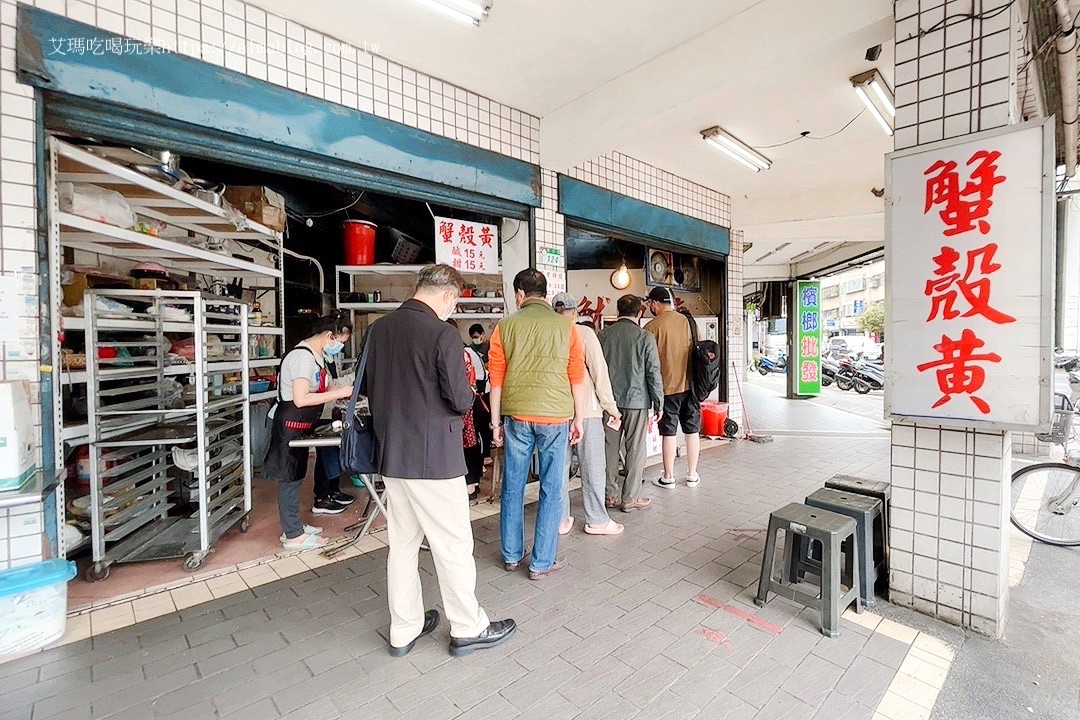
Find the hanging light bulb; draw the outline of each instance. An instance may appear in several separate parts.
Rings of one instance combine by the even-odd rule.
[[[619,290],[623,290],[630,286],[631,282],[631,276],[624,261],[617,270],[612,273],[610,281],[614,288]]]

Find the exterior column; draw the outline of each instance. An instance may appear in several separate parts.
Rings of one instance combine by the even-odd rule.
[[[1004,634],[1008,593],[1009,497],[1012,447],[1012,433],[940,428],[935,425],[894,424],[891,439],[891,475],[893,487],[890,558],[892,602],[997,638]],[[896,43],[895,49],[896,149],[904,149],[1015,123],[1015,30],[1021,21],[1014,6],[994,15],[993,11],[1009,4],[1008,0],[987,0],[977,5],[985,20],[964,19],[972,5],[941,0],[897,0],[894,4]]]

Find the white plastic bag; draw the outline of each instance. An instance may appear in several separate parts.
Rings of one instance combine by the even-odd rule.
[[[136,224],[137,218],[126,198],[118,192],[88,184],[81,184],[77,186],[70,182],[59,182],[57,188],[60,211],[71,213],[89,219],[127,229]]]

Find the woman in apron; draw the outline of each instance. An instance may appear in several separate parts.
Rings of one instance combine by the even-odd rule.
[[[262,470],[263,477],[277,481],[279,516],[283,533],[281,541],[286,550],[299,550],[320,547],[328,542],[317,535],[321,530],[301,523],[299,504],[300,485],[307,472],[308,448],[289,448],[289,443],[313,429],[319,420],[325,404],[350,397],[352,388],[348,386],[331,387],[331,376],[325,365],[324,354],[329,350],[330,354],[343,345],[342,339],[352,329],[341,315],[335,314],[316,319],[310,336],[295,347],[282,361],[278,376],[278,401],[272,411],[272,426],[269,446]]]

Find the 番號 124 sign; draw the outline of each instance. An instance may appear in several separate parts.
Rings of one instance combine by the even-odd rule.
[[[436,247],[436,262],[449,265],[462,272],[489,274],[499,273],[498,239],[497,227],[493,225],[439,217],[435,217]]]
[[[1050,421],[1054,220],[1053,162],[1054,126],[1050,120],[1026,123],[895,153],[887,157],[886,253],[888,366],[886,388],[886,412],[891,416],[998,429],[1045,429]]]
[[[796,372],[796,391],[798,395],[817,395],[821,393],[821,347],[822,317],[820,301],[821,297],[820,281],[798,281],[796,288],[796,305],[797,311],[795,333],[795,363],[790,365],[789,372]]]

